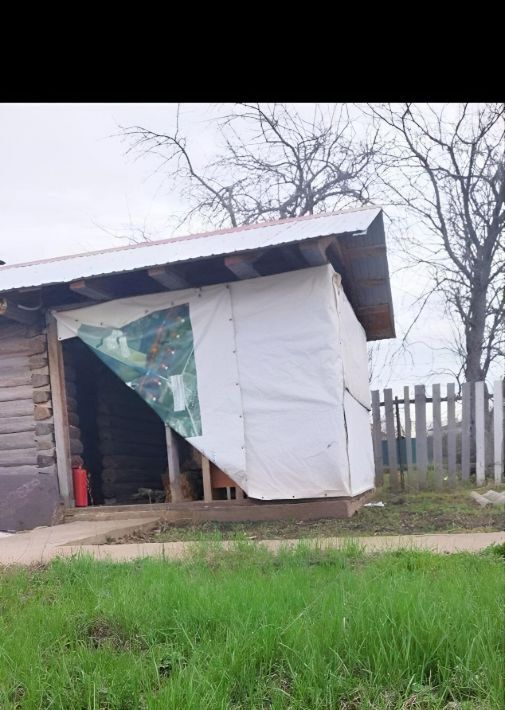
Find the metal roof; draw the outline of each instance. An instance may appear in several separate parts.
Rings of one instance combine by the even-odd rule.
[[[68,256],[59,257],[21,264],[0,266],[0,291],[69,282],[79,279],[111,274],[175,263],[296,242],[312,238],[366,230],[379,213],[379,208],[360,210],[298,218],[185,236]]]
[[[0,266],[0,293],[29,288],[71,283],[77,280],[145,270],[154,267],[192,262],[244,252],[262,250],[287,245],[295,247],[301,242],[336,236],[339,250],[338,270],[343,272],[345,287],[352,304],[370,339],[394,336],[394,324],[384,230],[381,209],[374,207],[327,214],[313,215],[179,237],[20,264]]]

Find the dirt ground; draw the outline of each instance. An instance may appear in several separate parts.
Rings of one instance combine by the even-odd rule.
[[[252,539],[283,539],[350,536],[395,535],[462,532],[488,532],[505,530],[505,506],[482,508],[470,498],[470,488],[451,491],[404,493],[396,494],[383,490],[378,490],[373,500],[383,502],[385,507],[364,507],[350,519],[330,519],[304,522],[290,521],[243,523],[205,523],[197,525],[175,525],[160,521],[151,531],[141,531],[128,535],[113,543],[152,542],[165,542],[181,540],[196,540],[209,538],[230,539],[241,537]]]

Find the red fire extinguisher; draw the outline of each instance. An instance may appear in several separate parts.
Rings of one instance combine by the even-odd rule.
[[[76,507],[88,507],[88,475],[86,470],[83,467],[79,466],[72,469],[73,475],[73,481],[75,504]]]

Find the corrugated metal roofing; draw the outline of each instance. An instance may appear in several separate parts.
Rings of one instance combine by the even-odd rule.
[[[365,232],[380,213],[380,208],[368,208],[357,210],[303,217],[192,235],[69,256],[65,256],[28,263],[0,266],[0,292],[23,288],[70,282],[80,279],[131,271],[167,264],[171,264],[292,243],[320,237]]]

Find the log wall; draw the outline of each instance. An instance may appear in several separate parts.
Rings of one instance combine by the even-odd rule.
[[[0,323],[0,530],[20,530],[53,523],[60,519],[62,513],[57,480],[54,432],[45,328],[20,325],[7,321]]]

